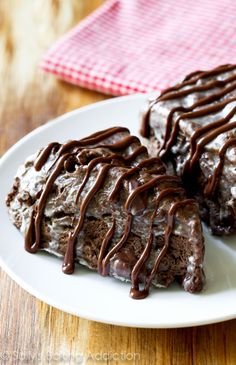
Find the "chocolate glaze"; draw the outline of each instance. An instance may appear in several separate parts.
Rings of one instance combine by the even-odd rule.
[[[142,137],[150,138],[150,114],[153,107],[157,102],[168,101],[174,99],[178,100],[183,97],[199,92],[212,91],[210,95],[201,97],[189,107],[178,106],[171,109],[168,114],[164,139],[163,144],[158,152],[164,161],[167,159],[176,141],[180,127],[180,122],[185,119],[191,119],[206,116],[222,110],[228,104],[236,101],[236,98],[230,97],[225,100],[221,101],[221,99],[226,97],[230,92],[236,90],[236,75],[235,73],[222,80],[215,79],[206,80],[212,76],[223,74],[236,69],[236,65],[227,64],[216,68],[210,71],[197,71],[187,76],[184,81],[171,88],[166,89],[160,96],[150,103],[149,107],[143,118],[141,129]],[[195,173],[197,168],[205,146],[222,134],[228,131],[234,130],[236,126],[236,122],[230,122],[236,111],[235,106],[225,117],[203,126],[197,128],[190,138],[190,153],[184,164],[182,175],[185,181],[194,180]],[[222,147],[218,154],[219,162],[212,176],[207,183],[204,192],[207,197],[213,197],[220,178],[224,165],[224,157],[227,149],[236,144],[234,137],[229,137]],[[198,85],[197,83],[205,79],[205,83]],[[178,111],[178,117],[174,119]]]
[[[116,166],[126,167],[126,171],[116,181],[109,197],[111,204],[117,199],[125,180],[132,181],[137,173],[141,171],[152,176],[147,182],[141,183],[136,181],[125,202],[124,209],[126,216],[123,235],[118,242],[111,249],[111,245],[115,232],[116,224],[115,217],[103,240],[98,257],[97,271],[102,275],[108,275],[110,260],[125,244],[131,232],[135,211],[141,212],[145,210],[147,202],[145,194],[149,189],[154,189],[163,182],[179,183],[179,178],[175,176],[165,175],[165,167],[158,158],[146,158],[132,167],[130,162],[136,162],[136,157],[147,152],[146,148],[142,146],[137,147],[132,153],[126,154],[129,147],[137,141],[137,137],[127,135],[110,143],[108,138],[113,137],[122,132],[128,132],[127,128],[115,127],[94,134],[78,141],[70,141],[62,145],[51,143],[38,155],[34,165],[37,171],[43,168],[51,153],[55,153],[55,159],[49,171],[48,178],[39,198],[32,211],[30,222],[25,238],[25,249],[33,254],[40,248],[42,219],[47,199],[53,187],[54,182],[63,170],[73,171],[78,166],[83,166],[86,171],[76,197],[76,203],[80,201],[80,213],[79,218],[75,218],[73,231],[69,236],[63,264],[63,273],[72,274],[74,270],[76,240],[82,229],[88,206],[97,192],[102,189],[110,170]],[[156,199],[151,224],[150,232],[146,247],[133,268],[131,275],[132,287],[130,293],[131,297],[136,299],[145,298],[148,294],[151,283],[158,270],[160,262],[166,253],[170,242],[170,238],[174,225],[176,212],[180,207],[188,205],[196,205],[195,201],[191,199],[173,202],[167,214],[167,223],[164,238],[164,245],[158,253],[152,270],[145,280],[145,286],[142,291],[139,287],[139,275],[149,256],[153,240],[153,226],[155,217],[161,201],[167,196],[180,195],[184,193],[184,189],[177,187],[165,187]],[[89,162],[84,162],[82,154],[85,147],[87,151],[97,148],[108,148],[111,152],[109,156],[92,158]],[[91,172],[95,170],[98,171],[95,181],[88,191],[81,197]],[[133,209],[135,204],[139,205],[137,209]],[[155,168],[156,162],[161,167]]]

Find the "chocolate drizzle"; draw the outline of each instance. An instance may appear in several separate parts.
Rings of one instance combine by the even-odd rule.
[[[175,176],[165,175],[165,167],[159,158],[148,158],[147,149],[139,144],[134,149],[130,147],[140,141],[136,137],[131,136],[126,128],[115,127],[94,134],[81,140],[70,141],[62,145],[52,143],[42,150],[35,161],[34,166],[37,171],[43,168],[49,158],[53,161],[50,168],[47,172],[48,176],[38,201],[33,207],[29,226],[25,238],[25,249],[33,254],[40,248],[42,221],[44,210],[49,196],[59,175],[65,170],[73,172],[78,168],[84,169],[85,174],[77,193],[75,201],[79,208],[79,216],[74,218],[73,225],[73,231],[69,234],[63,265],[63,273],[72,274],[74,270],[75,260],[75,252],[77,239],[83,227],[87,209],[96,194],[102,189],[108,178],[110,170],[116,167],[125,168],[125,172],[118,176],[109,195],[109,204],[115,204],[119,199],[119,195],[126,180],[130,182],[134,181],[132,188],[124,204],[125,221],[123,234],[117,243],[113,243],[116,230],[116,221],[114,216],[101,245],[97,263],[97,270],[102,275],[109,275],[110,261],[115,254],[119,252],[126,243],[132,230],[132,225],[136,214],[142,214],[147,207],[148,201],[146,192],[153,189],[157,194],[150,224],[150,231],[146,246],[133,268],[131,274],[132,287],[130,293],[132,298],[139,299],[147,296],[153,279],[157,274],[160,263],[167,251],[170,244],[170,238],[174,228],[176,214],[179,208],[189,205],[194,205],[196,201],[189,199],[183,199],[184,191],[179,185],[180,179]],[[144,289],[140,289],[140,275],[149,258],[155,237],[153,226],[162,199],[175,196],[180,196],[182,200],[174,199],[167,213],[166,222],[166,229],[164,233],[164,244],[157,254],[153,268],[145,278]],[[108,149],[108,154],[103,156],[94,155],[94,150]],[[92,173],[95,178],[87,192],[86,187]],[[143,183],[137,177],[142,175]],[[84,158],[84,150],[87,154],[87,158]],[[139,159],[143,154],[145,158]],[[162,189],[158,188],[162,183]]]
[[[217,185],[217,183],[219,180],[220,176],[222,172],[225,156],[226,153],[229,147],[236,146],[236,138],[230,138],[229,140],[225,142],[219,151],[219,161],[212,176],[209,179],[205,187],[205,188],[204,192],[207,197],[209,196],[213,196],[215,193]]]
[[[227,64],[216,68],[210,71],[198,71],[187,76],[184,81],[173,87],[167,89],[156,99],[150,102],[149,107],[143,118],[141,133],[146,138],[150,137],[150,117],[152,109],[155,104],[168,101],[181,99],[191,95],[197,96],[197,100],[191,105],[187,107],[182,106],[182,99],[179,106],[174,106],[168,113],[163,143],[158,153],[164,161],[168,158],[172,148],[175,144],[180,130],[180,124],[182,120],[190,120],[195,118],[199,119],[205,117],[210,116],[215,113],[220,112],[230,103],[236,103],[236,97],[232,97],[231,93],[236,91],[236,72],[229,75],[226,73],[236,71],[236,65]],[[205,149],[205,146],[216,139],[220,135],[232,131],[236,128],[236,122],[230,122],[236,112],[236,105],[225,116],[205,125],[200,125],[193,133],[190,138],[189,153],[184,163],[182,177],[184,181],[194,181],[195,174],[199,165],[199,161]],[[229,134],[220,150],[218,155],[219,161],[212,176],[210,176],[204,189],[204,193],[208,198],[212,198],[215,193],[224,165],[225,155],[228,149],[235,145],[235,138]],[[206,96],[198,95],[199,91],[200,93],[209,92]],[[222,74],[226,74],[224,79]]]

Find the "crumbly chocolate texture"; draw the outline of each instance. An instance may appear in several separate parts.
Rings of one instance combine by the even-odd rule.
[[[143,118],[141,134],[149,139],[152,153],[161,157],[165,163],[172,163],[176,174],[181,176],[189,196],[196,198],[199,202],[201,217],[209,226],[212,233],[218,235],[231,234],[236,232],[236,118],[236,65],[224,65],[210,71],[199,71],[187,76],[184,81],[166,90],[157,98],[149,101]]]
[[[132,224],[127,238],[108,260],[106,270],[109,275],[122,280],[136,282],[136,292],[141,290],[138,285],[145,285],[159,255],[160,261],[152,278],[152,285],[168,287],[174,280],[180,281],[186,291],[193,292],[199,291],[203,288],[204,276],[202,267],[204,255],[204,243],[197,205],[186,199],[186,195],[176,178],[165,178],[165,168],[159,159],[153,159],[153,163],[137,138],[130,137],[129,131],[123,128],[114,128],[114,132],[110,137],[104,138],[98,143],[80,148],[76,161],[71,161],[71,156],[74,156],[75,146],[70,150],[70,154],[60,170],[48,193],[43,209],[40,224],[40,244],[38,248],[64,258],[68,255],[68,242],[75,231],[75,227],[81,216],[84,203],[94,186],[102,169],[105,165],[109,165],[103,185],[94,194],[87,207],[80,231],[75,240],[74,255],[74,261],[98,271],[98,263],[104,239],[115,223],[114,231],[105,250],[103,259],[111,252],[124,235],[127,223],[127,219],[132,218]],[[45,191],[49,180],[58,165],[58,155],[64,145],[52,144],[45,155],[46,149],[40,151],[27,159],[24,165],[20,167],[17,173],[12,190],[7,197],[7,204],[11,221],[22,233],[27,238],[35,239],[36,230],[32,233],[30,226],[35,219],[35,215],[39,210],[39,201]],[[89,164],[99,158],[107,158],[114,154],[114,150],[105,146],[122,142],[124,146],[116,149],[116,158],[108,163],[106,161],[95,164],[89,174],[86,184],[81,189]],[[177,203],[179,204],[174,216],[174,221],[166,253],[160,256],[162,249],[167,242],[166,238],[170,208]],[[115,198],[111,200],[110,196],[119,178],[141,163],[149,159],[148,168],[137,168],[135,172],[121,181],[120,189],[116,189]],[[129,211],[124,208],[130,196],[145,184],[149,183],[155,179],[159,182],[136,195]],[[154,233],[150,248],[150,252],[137,272],[135,280],[134,267],[144,252],[150,238],[150,232]],[[117,159],[117,155],[126,158],[133,155],[132,159],[121,160]],[[156,200],[165,191],[169,193],[164,193],[156,208]],[[123,143],[127,138],[131,138],[129,143]],[[35,168],[41,158],[41,165]],[[155,206],[157,214],[153,217]],[[42,154],[46,160],[42,162]],[[29,241],[33,248],[33,240]],[[80,189],[82,194],[77,196]],[[176,189],[180,191],[177,195]]]

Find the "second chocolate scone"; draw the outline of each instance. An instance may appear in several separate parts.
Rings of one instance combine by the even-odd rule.
[[[148,295],[150,285],[161,286],[168,286],[175,280],[180,281],[186,291],[195,292],[202,290],[204,279],[202,266],[204,255],[204,243],[197,203],[192,199],[188,199],[178,176],[166,175],[165,167],[159,158],[150,158],[145,147],[141,145],[138,138],[130,135],[126,128],[117,127],[98,132],[84,139],[70,141],[64,144],[52,143],[34,155],[28,158],[25,164],[19,168],[12,190],[6,199],[11,220],[25,237],[25,249],[33,254],[41,249],[56,255],[63,257],[63,272],[69,274],[73,273],[75,261],[103,274],[132,282],[131,293],[132,298],[143,298]]]
[[[181,176],[189,196],[197,198],[200,205],[201,217],[209,226],[213,234],[219,235],[236,233],[236,65],[224,65],[209,71],[198,71],[189,75],[180,83],[164,91],[159,97],[150,101],[142,122],[141,134],[145,137],[149,138],[152,151],[157,155],[161,157],[164,162],[171,162],[177,175]]]

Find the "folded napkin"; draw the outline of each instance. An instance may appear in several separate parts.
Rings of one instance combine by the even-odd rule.
[[[174,83],[188,73],[200,69],[206,69],[226,63],[236,63],[236,1],[232,0],[177,0],[110,0],[90,15],[55,44],[45,55],[42,62],[42,68],[47,72],[52,73],[60,78],[77,85],[91,89],[114,95],[121,95],[139,92],[159,91]]]

